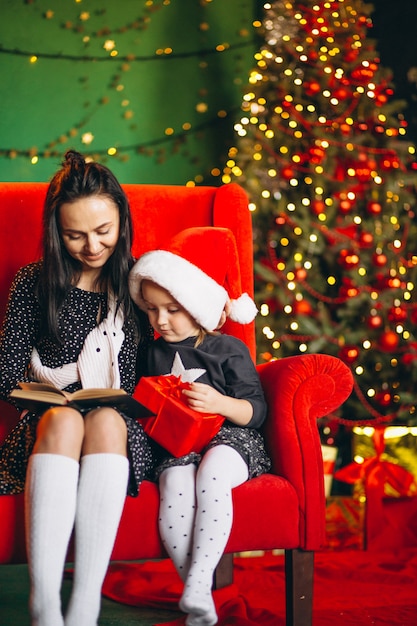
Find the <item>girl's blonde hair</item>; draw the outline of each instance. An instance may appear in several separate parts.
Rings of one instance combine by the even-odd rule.
[[[216,335],[220,333],[217,331],[208,331],[202,327],[200,325],[199,330],[194,346],[195,348],[202,344],[204,340],[204,338],[208,335]]]

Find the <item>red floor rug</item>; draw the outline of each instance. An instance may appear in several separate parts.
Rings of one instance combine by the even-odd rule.
[[[317,553],[315,559],[315,574],[313,626],[417,626],[417,549],[381,552],[350,551]],[[269,554],[262,557],[235,558],[235,584],[214,593],[219,619],[218,626],[285,626],[283,557]],[[142,563],[116,563],[111,565],[102,591],[105,596],[116,601],[135,606],[175,608],[181,593],[182,585],[169,561]],[[180,613],[177,621],[164,623],[177,626],[185,624],[184,615]]]

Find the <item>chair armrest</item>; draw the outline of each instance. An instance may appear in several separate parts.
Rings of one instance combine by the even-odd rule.
[[[273,463],[273,472],[286,478],[294,487],[298,495],[301,521],[300,530],[304,536],[299,539],[308,550],[310,530],[317,538],[317,530],[322,526],[324,532],[324,515],[325,505],[323,464],[320,439],[316,420],[336,410],[349,396],[353,387],[353,377],[349,368],[339,359],[330,355],[316,354],[289,357],[259,365],[258,370],[268,406],[268,415],[264,429],[266,444]],[[304,524],[307,517],[308,527]]]

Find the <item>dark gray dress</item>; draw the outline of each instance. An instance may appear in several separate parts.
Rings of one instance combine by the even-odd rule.
[[[253,408],[253,416],[249,424],[244,427],[236,425],[226,420],[220,430],[201,453],[192,452],[179,458],[174,457],[161,447],[155,446],[158,459],[155,475],[156,480],[162,471],[168,467],[176,465],[199,464],[204,453],[213,446],[227,445],[235,449],[242,457],[248,465],[249,479],[270,470],[271,463],[265,449],[264,442],[259,430],[266,417],[267,408],[258,374],[245,344],[235,337],[218,333],[205,335],[203,342],[198,347],[194,347],[196,338],[192,337],[179,342],[167,342],[162,338],[157,339],[148,348],[147,358],[145,359],[147,375],[154,376],[172,373],[174,361],[179,359],[185,370],[199,369],[205,372],[199,375],[197,382],[209,384],[225,395],[249,401]]]

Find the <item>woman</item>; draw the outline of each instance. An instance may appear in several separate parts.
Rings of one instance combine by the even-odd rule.
[[[78,152],[68,151],[62,166],[49,185],[44,207],[43,259],[19,270],[11,287],[6,315],[0,337],[0,397],[7,400],[11,391],[23,380],[47,382],[71,392],[82,387],[120,387],[132,394],[135,384],[135,363],[138,352],[151,336],[145,316],[134,314],[128,291],[127,277],[134,260],[131,255],[132,225],[128,200],[113,174],[101,164],[87,162]],[[33,626],[91,626],[96,625],[100,609],[101,588],[111,554],[126,494],[137,495],[140,483],[152,465],[152,454],[146,435],[135,420],[111,407],[101,405],[83,412],[66,406],[49,408],[42,413],[25,413],[0,449],[0,494],[15,493],[25,490],[28,559],[31,582],[30,612]],[[74,583],[65,622],[61,611],[60,590],[68,544],[74,524],[76,537]]]

